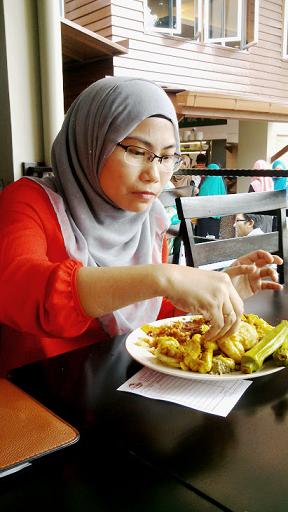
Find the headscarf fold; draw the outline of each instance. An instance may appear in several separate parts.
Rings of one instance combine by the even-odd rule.
[[[88,266],[125,266],[157,263],[161,262],[163,234],[169,224],[163,207],[158,199],[144,212],[138,213],[121,210],[104,193],[98,181],[104,162],[113,151],[117,143],[129,135],[135,127],[148,117],[160,115],[170,120],[174,128],[177,153],[180,148],[177,117],[172,103],[164,91],[156,84],[143,79],[124,77],[110,77],[99,80],[83,91],[71,106],[66,116],[61,129],[53,144],[52,151],[52,166],[55,178],[39,179],[38,182],[47,193],[57,215],[68,255]],[[102,325],[110,335],[126,333],[142,324],[155,320],[160,309],[162,299],[159,297],[122,308],[113,313],[100,318]]]
[[[272,191],[274,190],[274,185],[273,181],[271,177],[263,177],[259,176],[255,175],[257,176],[252,177],[251,184],[252,187],[255,192],[259,192]],[[264,160],[258,160],[254,163],[253,168],[255,170],[264,170],[269,169],[269,167],[268,163]]]
[[[287,186],[287,178],[285,177],[273,177],[274,186],[274,190],[285,190]],[[286,170],[286,168],[282,160],[275,160],[272,165],[272,169],[275,169],[280,167],[280,169],[285,170]]]

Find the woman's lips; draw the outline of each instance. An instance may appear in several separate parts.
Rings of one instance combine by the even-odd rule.
[[[148,201],[156,197],[156,194],[153,193],[148,191],[137,191],[133,192],[133,195],[142,200],[147,201]]]

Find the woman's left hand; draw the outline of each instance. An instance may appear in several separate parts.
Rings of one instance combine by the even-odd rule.
[[[262,250],[252,252],[237,259],[230,267],[225,270],[229,275],[235,288],[238,292],[242,299],[244,299],[257,292],[265,289],[278,290],[282,290],[282,285],[278,283],[278,274],[276,270],[269,265],[273,264],[280,265],[284,262],[279,256],[273,255],[266,251]]]

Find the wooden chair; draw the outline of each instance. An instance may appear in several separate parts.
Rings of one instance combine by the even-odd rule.
[[[162,191],[159,198],[165,208],[169,207],[176,206],[175,199],[179,197],[192,197],[192,184],[191,186],[177,187],[167,190]],[[181,243],[180,232],[180,224],[173,225],[171,224],[167,232],[168,237],[173,238],[173,255],[169,257],[169,262],[174,263],[179,263],[179,259]]]
[[[176,187],[168,190],[163,190],[159,197],[159,198],[162,203],[164,207],[175,206],[175,199],[179,197],[191,197],[192,195],[192,185],[188,186],[180,187]]]
[[[254,250],[264,249],[283,258],[284,262],[278,269],[280,283],[286,283],[288,275],[288,241],[286,219],[286,191],[275,191],[270,192],[234,194],[222,196],[206,196],[176,199],[177,212],[181,222],[180,229],[180,235],[184,242],[186,265],[197,267],[209,264],[235,259]],[[239,213],[254,213],[277,216],[278,231],[252,236],[196,243],[191,218],[205,218],[215,216],[235,215]]]

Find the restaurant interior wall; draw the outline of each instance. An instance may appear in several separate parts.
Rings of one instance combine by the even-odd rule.
[[[249,120],[245,121],[240,121],[239,126],[238,162],[238,168],[251,169],[255,161],[261,159],[265,160],[269,159],[267,150],[268,132],[268,121],[254,121]],[[249,178],[238,178],[237,183],[237,192],[248,192],[249,185],[252,180]]]

